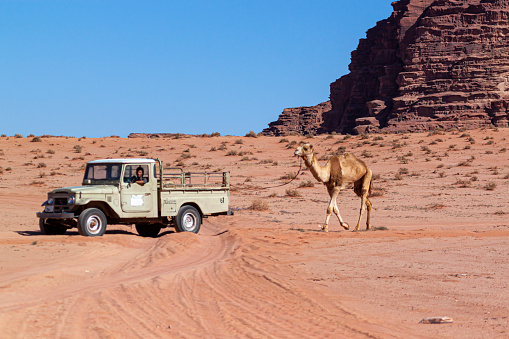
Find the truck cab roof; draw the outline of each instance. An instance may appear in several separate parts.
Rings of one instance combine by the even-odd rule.
[[[102,159],[90,161],[89,160],[88,164],[107,163],[123,163],[121,164],[130,163],[147,163],[149,164],[154,163],[157,161],[155,159],[139,158],[118,158],[116,159]]]

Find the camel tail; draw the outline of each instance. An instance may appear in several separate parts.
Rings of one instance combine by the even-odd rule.
[[[372,195],[373,181],[373,177],[372,175],[370,182],[368,193],[368,195],[366,196],[371,197]]]

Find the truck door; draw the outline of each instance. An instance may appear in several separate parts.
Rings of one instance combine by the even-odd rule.
[[[149,176],[149,164],[136,165],[126,165],[123,173],[121,187],[121,207],[124,212],[150,212],[153,207],[153,201],[156,197],[152,197],[152,187],[155,183],[155,179]],[[143,171],[143,181],[146,183],[137,183],[136,174],[140,167]]]

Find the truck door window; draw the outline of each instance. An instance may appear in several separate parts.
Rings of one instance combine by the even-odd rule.
[[[136,177],[136,172],[137,168],[141,167],[143,170],[143,178],[146,178],[148,183],[149,179],[149,169],[148,165],[126,165],[123,180],[124,183],[130,182],[130,180],[134,177]]]

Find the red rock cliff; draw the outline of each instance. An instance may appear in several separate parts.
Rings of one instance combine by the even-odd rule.
[[[496,126],[507,127],[509,123],[509,22],[509,0],[401,0],[391,4],[395,10],[388,19],[378,22],[374,28],[368,30],[366,38],[360,40],[358,47],[351,55],[350,73],[332,83],[330,94],[331,109],[321,112],[315,109],[299,108],[299,115],[310,115],[307,121],[316,121],[306,126],[285,125],[285,121],[294,121],[285,109],[279,120],[263,131],[267,134],[278,135],[279,131],[291,131],[361,133],[382,129],[394,131],[430,130],[439,127],[462,127],[471,128],[492,124]],[[314,113],[322,117],[311,118]]]

